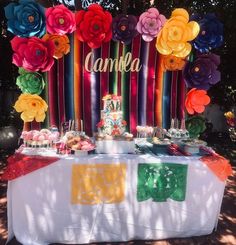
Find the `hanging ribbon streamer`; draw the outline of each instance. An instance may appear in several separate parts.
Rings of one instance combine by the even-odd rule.
[[[65,92],[64,83],[65,85],[64,76],[64,57],[62,57],[62,58],[58,60],[57,65],[57,82],[58,92],[57,90],[58,96],[58,107],[59,121],[58,126],[60,127],[62,123],[63,123],[66,121],[65,106]]]
[[[91,114],[91,72],[85,69],[84,62],[83,63],[83,107],[84,105],[83,115],[84,129],[87,134],[92,135],[92,130],[91,119],[92,121]],[[85,43],[84,42],[83,49],[83,54],[84,60],[91,50],[91,48]],[[87,67],[91,67],[91,59]]]
[[[100,89],[101,93],[100,98],[101,98],[107,94],[109,93],[109,65],[108,68],[106,71],[100,72]],[[102,60],[104,60],[109,57],[110,57],[110,42],[105,42],[107,43],[103,43],[101,49],[101,56]],[[102,100],[99,101],[101,101],[100,106],[102,109]]]
[[[178,85],[177,87],[178,81],[178,71],[174,71],[173,73],[172,71],[172,78],[171,95],[171,119],[173,119],[177,118],[177,89]]]
[[[81,125],[80,123],[82,118],[81,119],[82,111],[82,103],[81,105],[82,97],[82,92],[81,90],[82,86],[81,82],[82,76],[81,78],[82,69],[81,65],[82,61],[81,46],[82,45],[80,41],[74,35],[74,109],[75,121],[77,124],[79,130]]]
[[[157,63],[156,70],[157,76],[156,74],[155,92],[155,125],[161,127],[162,127],[162,103],[163,85],[163,74],[164,72],[161,64],[162,62],[162,57],[163,56],[159,55]]]
[[[117,94],[118,92],[118,72],[113,68],[114,69],[110,72],[109,79],[109,93],[112,94]],[[112,60],[117,59],[119,59],[119,42],[110,41],[110,57]]]
[[[148,54],[149,54],[148,60],[148,64],[147,69],[148,67],[147,81],[147,85],[146,112],[146,124],[152,126],[154,123],[154,96],[155,78],[155,70],[157,54],[155,46],[155,41],[151,41],[153,42],[150,42]]]
[[[100,75],[98,71],[93,71],[95,70],[91,71],[91,112],[91,120],[92,126],[91,124],[92,130],[92,132],[95,132],[97,130],[96,125],[99,121],[100,107]],[[94,64],[97,59],[100,58],[101,54],[101,49],[99,48],[91,50],[93,51],[92,68]]]
[[[130,121],[129,119],[130,125],[130,129],[131,133],[135,135],[136,133],[136,127],[138,124],[138,103],[137,105],[138,99],[138,85],[139,73],[135,71],[131,71],[130,74]],[[132,45],[132,49],[133,59],[139,58],[140,54],[141,37],[139,36],[138,36],[134,38]]]
[[[48,95],[49,101],[48,108],[50,117],[49,124],[51,126],[57,126],[58,124],[58,112],[57,101],[58,103],[57,97],[58,99],[57,92],[57,64],[56,61],[48,73]]]
[[[172,76],[172,72],[168,71],[163,74],[163,86],[162,103],[162,127],[166,129],[168,129],[170,126],[170,111],[171,93],[171,88]]]
[[[147,98],[147,84],[148,64],[148,59],[149,45],[151,45],[143,40],[141,42],[140,60],[142,65],[141,69],[139,73],[139,78],[138,97],[138,124],[141,125],[146,125],[146,118]]]
[[[65,86],[65,100],[66,116],[66,120],[69,120],[74,119],[74,44],[73,46],[74,40],[74,35],[72,34],[73,35],[69,35],[70,43],[72,43],[70,52],[69,54],[65,56],[64,76]]]
[[[123,118],[127,123],[126,130],[129,131],[130,131],[129,126],[129,122],[130,104],[130,72],[125,72],[123,69],[121,76],[121,88],[122,104]],[[125,57],[127,53],[131,51],[131,45],[124,45],[123,47],[123,51],[122,56]]]
[[[182,72],[180,71],[179,70],[179,75],[178,92],[178,120],[181,120],[185,118],[185,103],[186,91],[186,87],[185,82],[183,78]]]

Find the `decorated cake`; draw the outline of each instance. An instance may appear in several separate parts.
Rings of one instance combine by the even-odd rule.
[[[109,94],[104,96],[102,100],[103,100],[103,109],[101,112],[101,121],[97,125],[98,129],[98,133],[96,136],[96,149],[97,153],[134,153],[135,148],[135,144],[133,140],[133,135],[127,132],[126,133],[126,128],[127,122],[123,118],[123,113],[121,109],[121,96],[113,95]]]
[[[99,134],[115,136],[119,136],[124,134],[125,130],[127,124],[125,120],[123,120],[123,113],[121,110],[121,96],[111,95],[107,95],[103,97],[103,109],[101,112],[101,120],[97,125]]]

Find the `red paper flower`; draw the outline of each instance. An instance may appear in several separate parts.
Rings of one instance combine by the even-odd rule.
[[[197,90],[196,88],[192,88],[187,94],[185,102],[185,106],[189,114],[194,114],[194,112],[200,113],[204,112],[205,108],[205,106],[209,104],[210,102],[210,98],[205,90]]]
[[[111,25],[112,21],[112,17],[110,13],[107,11],[103,10],[103,9],[100,5],[96,4],[92,4],[89,6],[87,11],[83,10],[77,12],[76,15],[76,23],[77,31],[76,29],[77,35],[79,40],[88,43],[89,47],[94,48],[99,48],[102,44],[103,42],[107,42],[111,40],[112,34]]]
[[[122,120],[122,125],[125,126],[127,125],[127,122],[124,120]]]
[[[111,134],[112,136],[119,135],[120,135],[120,130],[118,129],[114,129]]]
[[[104,120],[102,120],[98,123],[97,124],[96,126],[99,128],[101,128],[105,125]]]
[[[14,52],[13,57],[13,63],[18,66],[23,68],[29,71],[43,71],[41,72],[49,71],[52,66],[54,62],[53,56],[54,54],[54,44],[51,40],[45,41],[40,39],[36,37],[26,38],[14,37],[11,42],[12,48]]]
[[[48,33],[52,34],[56,34],[63,35],[65,34],[74,32],[76,28],[75,16],[74,13],[73,13],[62,4],[54,7],[51,7],[46,10],[46,29]]]
[[[121,100],[121,96],[120,96],[113,94],[111,96],[112,101],[113,100]]]

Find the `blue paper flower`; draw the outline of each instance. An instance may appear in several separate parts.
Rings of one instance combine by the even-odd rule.
[[[7,19],[8,31],[9,31],[18,36],[23,37],[30,37],[34,36],[39,37],[43,36],[45,33],[46,27],[44,11],[44,8],[39,5],[32,0],[21,0],[17,3],[14,2],[9,4],[4,8],[5,10],[5,14]]]
[[[201,18],[201,16],[196,14],[191,17],[191,20],[197,21],[200,26],[200,30],[199,34],[195,40],[193,42],[194,47],[202,53],[208,52],[212,49],[217,48],[222,45],[223,41],[223,24],[216,18],[215,14],[206,14],[205,16]]]

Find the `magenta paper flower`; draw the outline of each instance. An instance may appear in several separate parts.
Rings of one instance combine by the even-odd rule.
[[[47,41],[42,40],[36,37],[26,38],[14,37],[11,41],[12,48],[14,52],[13,57],[13,63],[19,67],[23,67],[25,69],[29,71],[35,72],[36,71],[43,71],[41,72],[49,71],[52,66],[54,63],[53,54],[54,56],[54,44],[51,40]]]
[[[51,7],[46,10],[46,29],[48,33],[52,34],[56,34],[63,35],[65,34],[74,32],[76,28],[75,16],[74,13],[73,13],[63,5],[62,4],[60,5],[56,5],[55,7]]]
[[[149,42],[153,40],[157,35],[163,26],[166,21],[166,17],[163,15],[159,14],[159,11],[155,8],[150,8],[139,17],[139,20],[137,26],[137,31],[141,34],[144,41]]]

